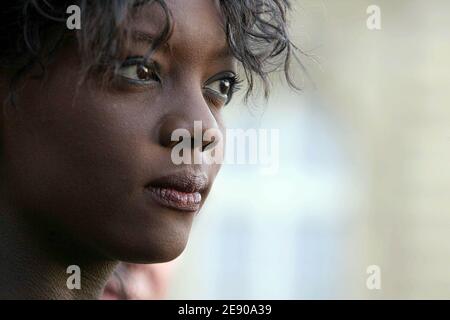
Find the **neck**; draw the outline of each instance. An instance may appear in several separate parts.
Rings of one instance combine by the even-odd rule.
[[[55,232],[50,228],[35,222],[28,218],[33,212],[27,214],[13,209],[4,201],[0,201],[0,299],[95,299],[100,296],[107,281],[116,266],[116,261],[101,259],[84,248]],[[80,269],[80,289],[73,288],[74,279],[77,275],[71,270],[67,273],[70,265],[77,265]]]

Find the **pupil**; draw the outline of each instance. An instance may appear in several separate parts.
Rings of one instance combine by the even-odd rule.
[[[137,68],[137,75],[139,79],[147,79],[148,75],[148,68],[143,65],[139,65]]]
[[[230,82],[227,80],[222,80],[220,83],[220,88],[221,94],[226,95],[228,94],[230,87]]]

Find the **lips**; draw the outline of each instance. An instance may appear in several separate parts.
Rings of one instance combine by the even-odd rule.
[[[165,176],[154,180],[146,186],[146,189],[154,201],[163,206],[180,211],[196,212],[200,209],[202,198],[202,192],[206,189],[208,181],[207,176],[203,174],[197,174],[181,173],[179,174]]]

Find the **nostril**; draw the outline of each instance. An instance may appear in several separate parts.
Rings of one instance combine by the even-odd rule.
[[[178,137],[178,140],[174,139],[176,140],[172,140],[172,138],[169,143],[167,145],[168,148],[172,148],[174,147],[183,141],[184,137]]]
[[[188,134],[188,130],[184,129],[182,135],[173,135],[174,131],[178,129],[182,129],[186,127],[185,123],[178,117],[171,116],[164,119],[163,120],[159,129],[159,144],[167,148],[172,148],[183,140],[183,137]]]
[[[207,150],[212,150],[217,144],[218,143],[218,139],[215,138],[217,137],[210,137],[212,138],[208,141],[203,141],[202,150],[202,152],[209,151]]]

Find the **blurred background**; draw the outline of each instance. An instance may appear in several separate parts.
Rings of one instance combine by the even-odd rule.
[[[179,258],[167,265],[172,270],[163,297],[174,299],[409,299],[450,298],[450,72],[450,2],[445,0],[424,1],[420,0],[296,0],[291,18],[291,33],[295,41],[310,57],[300,57],[310,72],[311,80],[307,80],[297,65],[296,75],[304,89],[301,93],[294,92],[276,78],[272,94],[263,114],[256,115],[236,99],[226,112],[228,128],[253,128],[280,129],[279,171],[268,174],[257,165],[224,165],[206,205],[197,217],[187,249]],[[381,11],[381,30],[368,30],[366,23],[369,15],[366,11],[370,5],[378,5]],[[381,290],[369,290],[366,284],[369,265],[380,266]]]

